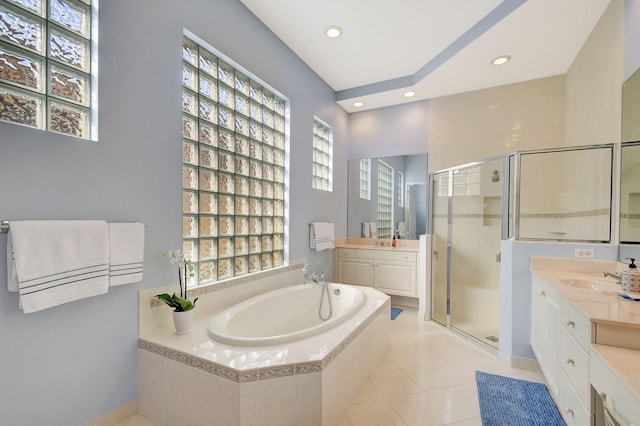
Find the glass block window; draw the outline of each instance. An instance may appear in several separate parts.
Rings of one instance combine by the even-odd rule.
[[[263,84],[215,54],[208,48],[185,37],[183,41],[183,88],[182,95],[183,117],[183,253],[196,265],[196,273],[189,285],[199,285],[256,272],[284,265],[285,217],[286,130],[285,119],[286,101]]]
[[[86,139],[92,139],[91,130],[91,76],[92,52],[97,50],[92,44],[92,28],[97,22],[90,0],[0,0],[0,120],[12,123]]]
[[[371,159],[360,159],[359,178],[359,186],[360,198],[366,200],[371,200]]]
[[[391,238],[392,234],[393,212],[392,208],[393,200],[393,183],[394,171],[392,167],[380,160],[378,160],[378,238]]]
[[[397,183],[397,205],[400,209],[404,207],[404,175],[402,172],[398,172]]]
[[[313,175],[312,188],[328,191],[332,191],[332,148],[333,130],[329,125],[314,116],[313,129]]]

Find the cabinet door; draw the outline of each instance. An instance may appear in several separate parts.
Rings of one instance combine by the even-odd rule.
[[[396,262],[390,262],[376,261],[374,268],[374,287],[379,290],[385,293],[412,297],[416,297],[416,267],[415,263]]]
[[[338,258],[338,281],[345,284],[350,284],[368,286],[373,286],[373,263],[371,260],[352,258]]]
[[[532,317],[531,344],[538,361],[547,381],[549,389],[553,396],[557,398],[558,392],[558,379],[560,371],[561,354],[560,353],[560,341],[562,327],[560,310],[561,308],[558,298],[553,292],[549,291],[534,280],[532,284]]]

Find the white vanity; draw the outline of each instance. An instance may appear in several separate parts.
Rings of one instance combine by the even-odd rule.
[[[349,242],[336,243],[335,276],[335,282],[373,287],[382,292],[391,295],[418,298],[418,257],[419,249],[417,241],[398,240],[395,248],[391,246],[389,240],[379,241],[368,239],[358,239],[354,241],[349,238]]]
[[[531,262],[532,274],[532,314],[531,345],[547,381],[550,393],[557,403],[560,412],[568,425],[640,425],[640,302],[634,302],[619,297],[620,287],[612,278],[602,278],[602,271],[614,272],[621,269],[626,265],[610,261],[541,258],[534,257]],[[607,416],[611,419],[609,424],[604,422]]]

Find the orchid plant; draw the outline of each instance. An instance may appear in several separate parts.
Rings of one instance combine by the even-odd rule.
[[[170,295],[166,293],[156,295],[156,297],[174,309],[175,312],[182,312],[194,309],[196,303],[199,298],[195,298],[192,303],[188,298],[187,291],[187,286],[188,278],[195,276],[195,267],[191,261],[185,257],[183,253],[179,250],[174,250],[162,254],[169,259],[170,263],[178,266],[178,270],[180,293],[179,297],[174,293]]]

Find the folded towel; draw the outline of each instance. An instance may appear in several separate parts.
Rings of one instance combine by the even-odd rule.
[[[115,286],[138,282],[142,280],[143,276],[144,237],[144,225],[141,223],[108,223],[109,241],[109,257],[110,261],[109,270],[109,286]]]
[[[103,221],[16,221],[10,223],[7,253],[12,253],[8,270],[8,290],[19,292],[21,307],[26,314],[76,300],[108,292],[109,255],[107,223]]]
[[[370,238],[376,238],[378,237],[377,226],[376,222],[369,222],[370,234]]]
[[[362,225],[362,237],[365,238],[370,238],[370,222],[363,222]]]
[[[332,249],[335,247],[334,228],[333,223],[325,222],[315,222],[310,225],[310,248],[314,249],[317,251],[322,251],[328,249]]]

